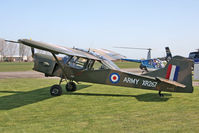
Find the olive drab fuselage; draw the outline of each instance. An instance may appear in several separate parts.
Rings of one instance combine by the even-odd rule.
[[[156,76],[138,75],[127,72],[122,71],[119,69],[110,69],[110,67],[102,62],[99,62],[95,60],[91,59],[82,58],[78,61],[80,58],[74,56],[65,58],[66,57],[60,58],[59,57],[59,62],[60,62],[64,69],[64,73],[53,57],[49,55],[37,54],[35,54],[34,59],[34,70],[45,73],[46,76],[56,76],[64,78],[63,72],[68,80],[72,80],[77,82],[81,81],[86,82],[101,84],[104,84],[116,86],[120,86],[145,89],[153,90],[157,90],[173,92],[191,92],[194,90],[192,89],[188,89],[185,87],[181,87],[177,86],[172,81],[168,81],[162,82],[164,81],[159,79],[164,78],[164,74],[166,70],[159,71],[159,73],[158,77]],[[94,64],[97,63],[99,64]]]
[[[62,89],[60,85],[63,79],[69,80],[65,86],[67,91],[76,91],[76,86],[73,81],[79,82],[80,81],[94,83],[110,85],[145,89],[154,90],[158,90],[160,96],[163,96],[160,91],[191,93],[193,92],[192,79],[192,73],[191,68],[194,62],[192,61],[180,56],[176,56],[169,60],[165,67],[142,75],[138,75],[120,70],[110,59],[112,59],[112,56],[106,52],[103,54],[97,52],[92,51],[91,49],[87,50],[75,48],[70,48],[46,43],[32,40],[28,39],[19,39],[18,41],[6,40],[4,41],[23,44],[31,47],[32,55],[34,59],[34,66],[33,70],[41,72],[45,74],[45,76],[56,76],[61,78],[59,85],[53,85],[50,90],[51,96],[60,96],[62,93]],[[49,52],[53,55],[41,54],[37,53],[35,54],[34,50],[35,48]],[[57,57],[58,54],[66,55],[63,57]]]

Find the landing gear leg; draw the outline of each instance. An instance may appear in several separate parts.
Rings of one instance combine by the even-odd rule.
[[[164,97],[164,94],[161,93],[161,91],[159,91],[159,95],[160,97]]]
[[[59,84],[60,86],[63,80],[62,76],[59,82]]]

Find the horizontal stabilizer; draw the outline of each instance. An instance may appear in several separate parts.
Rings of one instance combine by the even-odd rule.
[[[177,87],[181,87],[184,88],[187,87],[183,84],[179,83],[175,81],[170,80],[159,77],[156,77],[157,80],[161,82],[162,82],[173,85]]]

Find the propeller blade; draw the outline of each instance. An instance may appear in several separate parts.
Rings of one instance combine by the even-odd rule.
[[[32,47],[31,46],[32,57],[34,57],[35,51],[36,50]]]

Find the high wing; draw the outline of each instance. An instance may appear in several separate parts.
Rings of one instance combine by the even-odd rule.
[[[27,39],[19,39],[18,42],[19,43],[35,48],[43,50],[48,51],[55,54],[63,54],[71,56],[76,56],[86,58],[97,60],[101,60],[100,58],[91,54],[85,52],[70,48],[54,45],[42,42],[35,41]]]
[[[124,59],[127,57],[120,54],[110,50],[104,49],[89,49],[92,51],[100,55],[101,55],[106,58],[112,61],[116,60],[120,60],[124,58]]]
[[[84,58],[89,59],[97,60],[100,61],[110,68],[110,69],[119,70],[119,67],[116,65],[110,60],[99,54],[92,51],[81,49],[75,48],[71,48],[55,45],[42,42],[26,39],[19,39],[18,41],[6,40],[5,40],[6,42],[19,43],[29,46],[32,48],[35,48],[51,52],[56,59],[55,54],[64,54],[70,56],[75,56]]]

